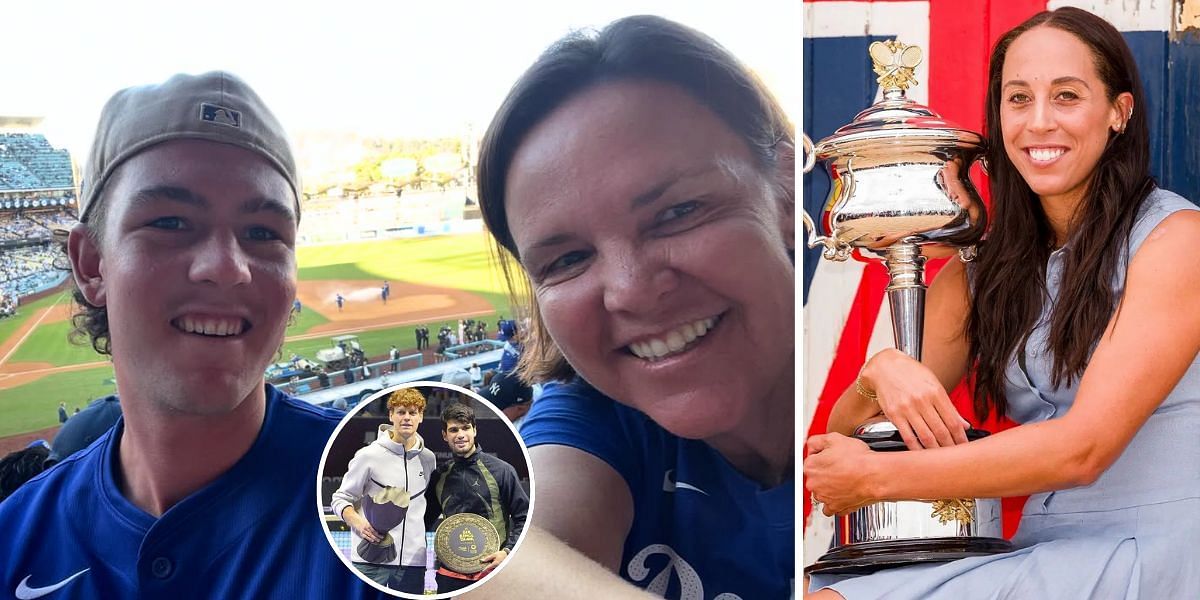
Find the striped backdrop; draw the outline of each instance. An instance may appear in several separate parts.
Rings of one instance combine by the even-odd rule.
[[[894,38],[923,47],[926,59],[917,69],[918,86],[908,92],[909,97],[928,106],[959,126],[982,132],[987,63],[991,47],[999,36],[1038,11],[1069,5],[1084,8],[1105,17],[1123,32],[1137,59],[1150,105],[1153,171],[1161,186],[1200,202],[1200,0],[872,0],[850,1],[805,0],[803,130],[815,141],[829,135],[880,97],[867,53],[869,43]],[[883,300],[887,274],[880,265],[823,261],[818,251],[809,250],[803,256],[804,342],[804,413],[808,434],[823,433],[833,401],[851,384],[866,356],[892,344],[890,317]],[[806,495],[801,502],[804,520],[804,563],[811,563],[827,550],[832,530],[831,520],[811,512]],[[803,179],[805,208],[816,218],[830,186],[820,166]],[[1005,535],[1015,531],[1023,499],[1005,500]],[[952,395],[963,414],[970,417],[969,400],[961,387]],[[930,263],[926,275],[930,281],[944,262]],[[993,431],[1012,425],[993,421],[981,425]],[[983,177],[976,173],[976,185],[986,192]]]

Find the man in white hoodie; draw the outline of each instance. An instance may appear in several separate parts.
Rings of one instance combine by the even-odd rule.
[[[426,402],[421,393],[412,387],[392,392],[387,401],[390,424],[380,425],[378,439],[355,453],[340,487],[333,495],[332,508],[352,530],[351,559],[357,569],[376,583],[403,592],[422,594],[426,554],[424,527],[427,487],[436,465],[435,455],[426,447],[417,429],[423,418]]]

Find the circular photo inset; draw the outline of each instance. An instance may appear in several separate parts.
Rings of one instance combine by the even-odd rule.
[[[344,564],[369,585],[394,596],[406,598],[450,598],[486,582],[519,547],[533,506],[533,484],[527,449],[504,411],[474,392],[450,383],[423,381],[388,387],[362,401],[345,416],[326,445],[320,464],[317,502],[328,540]]]

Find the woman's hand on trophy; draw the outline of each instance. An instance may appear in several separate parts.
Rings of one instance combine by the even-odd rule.
[[[896,426],[900,435],[910,450],[954,445],[968,442],[966,432],[969,424],[958,412],[938,378],[929,368],[899,350],[886,348],[871,358],[860,373],[859,385],[861,392],[871,394],[889,421]]]
[[[875,456],[865,442],[836,433],[811,436],[807,443],[808,455],[804,462],[805,485],[825,515],[830,516],[848,513],[862,506],[878,501],[872,494],[874,480],[870,467]]]

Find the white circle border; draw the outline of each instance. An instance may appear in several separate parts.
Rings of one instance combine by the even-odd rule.
[[[452,384],[434,381],[423,380],[402,383],[386,387],[360,401],[344,415],[325,444],[317,470],[315,499],[320,525],[332,551],[351,573],[370,586],[391,596],[413,600],[448,600],[475,589],[485,583],[503,569],[525,540],[531,525],[536,499],[536,487],[533,467],[526,444],[510,419],[491,403],[474,391]],[[324,469],[331,447],[347,423],[373,401],[399,390],[418,387],[435,387],[447,389],[466,395],[480,402],[505,423],[516,439],[526,463],[529,480],[529,506],[524,527],[510,554],[483,578],[455,591],[426,595],[415,595],[391,589],[379,584],[359,571],[345,554],[338,548],[326,523],[322,498],[322,480]]]

